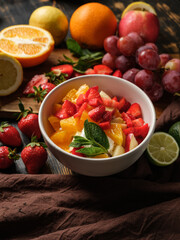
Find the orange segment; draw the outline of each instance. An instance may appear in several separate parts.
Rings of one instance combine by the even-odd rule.
[[[77,123],[76,117],[75,119],[73,116],[65,119],[60,120],[60,125],[62,129],[62,130],[66,131],[71,134],[75,134],[78,130]]]
[[[0,51],[12,56],[16,58],[21,63],[23,67],[28,67],[35,66],[43,62],[47,59],[54,47],[54,41],[50,33],[47,31],[41,28],[27,25],[14,25],[3,29],[0,33]]]
[[[59,130],[60,126],[60,119],[52,115],[48,117],[48,120],[55,131]]]
[[[122,145],[123,141],[123,133],[122,129],[121,124],[117,123],[111,123],[111,128],[107,130],[105,130],[106,135],[112,139],[116,144],[121,145]]]
[[[67,149],[69,146],[72,140],[72,136],[74,136],[65,131],[60,130],[56,132],[50,137],[53,142],[60,147],[64,149]]]

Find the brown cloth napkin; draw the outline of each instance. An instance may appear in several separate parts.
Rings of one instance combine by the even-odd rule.
[[[54,175],[48,175],[0,174],[0,239],[20,239],[24,240],[28,239],[39,240],[79,240],[83,239],[122,240],[180,240],[180,158],[173,164],[167,167],[155,167],[148,162],[145,152],[135,164],[119,174],[107,177],[87,177],[79,175],[70,176]],[[174,122],[180,120],[180,101],[178,99],[170,104],[157,121],[157,130],[162,130],[166,129]]]

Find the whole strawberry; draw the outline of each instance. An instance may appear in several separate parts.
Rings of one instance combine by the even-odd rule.
[[[10,167],[14,162],[14,160],[18,160],[19,159],[19,155],[16,154],[16,149],[12,150],[12,149],[6,146],[1,146],[0,149],[0,169],[5,169]]]
[[[37,174],[44,165],[47,159],[47,154],[46,147],[45,143],[39,142],[37,142],[37,138],[35,137],[33,137],[30,143],[23,149],[21,153],[21,157],[25,165],[28,172],[28,173],[33,174]]]
[[[28,109],[24,109],[24,105],[22,103],[20,99],[19,102],[20,100],[19,107],[20,111],[21,109],[21,113],[19,115],[18,120],[21,116],[21,118],[18,123],[18,126],[21,131],[22,132],[29,138],[31,139],[32,136],[36,136],[39,140],[41,136],[41,134],[38,121],[38,115],[33,113],[33,111],[31,107],[30,106],[28,111]]]
[[[22,142],[20,135],[17,129],[9,124],[7,123],[9,122],[1,122],[0,127],[0,141],[5,145],[16,147],[21,146]]]

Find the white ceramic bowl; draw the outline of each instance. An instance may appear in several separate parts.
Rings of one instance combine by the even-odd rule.
[[[46,96],[41,105],[39,112],[39,121],[40,129],[42,133],[44,140],[52,154],[65,166],[73,171],[84,175],[93,176],[105,176],[114,174],[119,172],[127,168],[137,161],[139,157],[143,154],[152,135],[154,131],[155,127],[155,112],[154,107],[151,101],[147,95],[139,88],[126,80],[121,79],[116,77],[105,75],[83,75],[85,76],[76,77],[69,80],[61,84],[55,88]],[[145,122],[149,124],[150,128],[148,134],[144,140],[134,149],[120,156],[102,159],[98,158],[85,158],[74,155],[67,152],[63,150],[54,143],[49,137],[52,132],[52,129],[48,121],[49,114],[52,114],[52,107],[54,103],[59,103],[69,90],[73,88],[78,89],[81,85],[85,83],[91,87],[96,85],[99,86],[99,90],[105,91],[108,95],[121,97],[123,96],[131,103],[135,102],[139,103],[142,109],[143,118]]]

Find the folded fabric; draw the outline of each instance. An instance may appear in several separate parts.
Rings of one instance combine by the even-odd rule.
[[[180,218],[180,158],[173,164],[167,167],[157,167],[150,164],[144,153],[138,161],[126,170],[118,174],[107,177],[87,177],[79,175],[52,175],[0,174],[0,239],[22,239],[55,240],[59,239],[64,240],[98,239],[107,240],[138,240],[180,240],[180,230],[179,226]],[[167,130],[172,123],[180,120],[180,103],[179,99],[175,99],[164,111],[157,121],[156,130]]]

